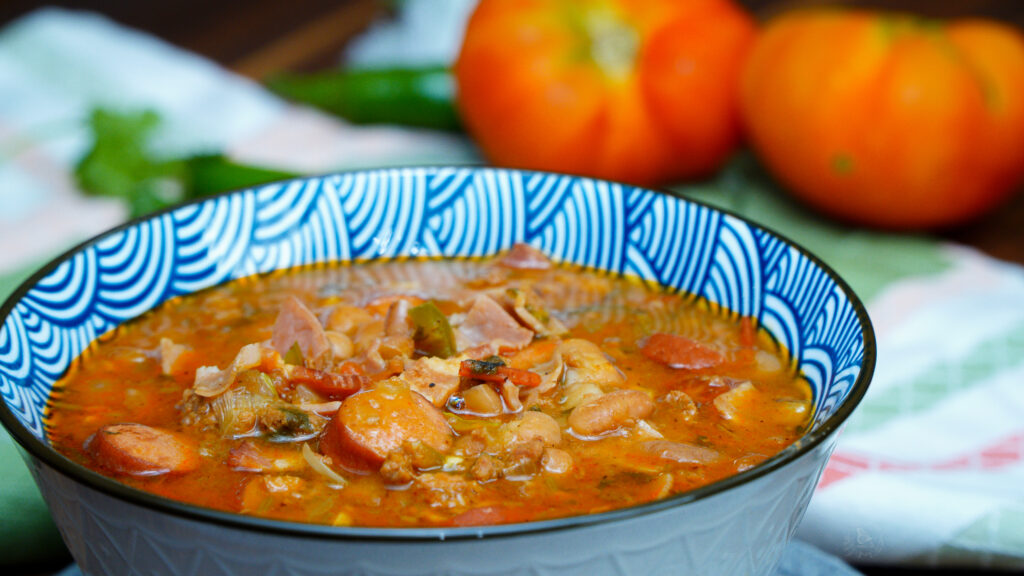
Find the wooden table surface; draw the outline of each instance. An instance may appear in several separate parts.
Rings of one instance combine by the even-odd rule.
[[[391,17],[390,2],[383,0],[305,0],[301,2],[281,2],[277,0],[251,0],[247,2],[233,2],[225,0],[155,0],[151,1],[115,0],[87,0],[83,1],[55,1],[48,4],[101,12],[124,24],[153,34],[177,45],[205,56],[236,72],[257,80],[279,71],[312,71],[336,65],[346,43],[375,19]],[[997,258],[1024,264],[1024,188],[1023,184],[1014,198],[996,211],[969,225],[936,233],[938,237],[975,247]],[[899,9],[937,17],[976,15],[998,18],[1024,28],[1024,2],[1017,0],[974,0],[970,2],[947,0],[824,0],[816,3],[848,4]],[[3,0],[0,4],[0,26],[44,4],[29,0]],[[739,0],[761,18],[797,4],[807,4],[796,0]],[[926,573],[914,570],[860,567],[867,575],[910,575]],[[49,573],[57,567],[40,567],[35,573]],[[942,574],[946,571],[927,571],[929,575]]]

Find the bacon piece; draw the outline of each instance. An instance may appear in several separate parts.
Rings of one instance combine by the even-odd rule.
[[[456,338],[459,351],[487,345],[495,352],[502,348],[518,350],[529,344],[533,338],[533,331],[523,327],[499,304],[489,296],[483,295],[477,298],[462,323],[456,331]]]
[[[281,306],[273,328],[271,344],[281,355],[285,355],[294,344],[298,346],[306,360],[314,360],[330,349],[330,342],[323,327],[312,311],[296,297],[290,295]]]
[[[458,390],[460,382],[460,364],[458,358],[446,359],[434,357],[424,357],[416,360],[406,360],[405,365],[405,370],[402,374],[402,378],[407,381],[412,389],[427,398],[435,406],[439,408],[445,406],[450,396]]]

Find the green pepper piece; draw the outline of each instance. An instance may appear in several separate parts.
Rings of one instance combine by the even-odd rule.
[[[284,356],[283,360],[287,364],[298,366],[304,366],[305,364],[304,356],[298,342],[295,342],[288,350]]]
[[[281,75],[266,82],[266,86],[274,92],[288,99],[313,106],[357,124],[392,124],[460,132],[461,124],[455,105],[455,83],[450,70],[441,65],[419,68],[342,69],[305,75]]]
[[[434,302],[429,301],[409,309],[409,316],[413,322],[414,330],[413,340],[417,353],[426,356],[434,356],[442,358],[449,358],[456,353],[454,333],[448,320]]]

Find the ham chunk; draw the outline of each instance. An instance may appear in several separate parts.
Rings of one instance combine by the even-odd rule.
[[[214,366],[202,366],[197,369],[192,392],[199,396],[208,398],[218,396],[225,392],[235,381],[241,372],[259,366],[263,361],[263,352],[259,344],[247,344],[241,348],[230,366],[222,370]]]
[[[402,378],[410,384],[411,389],[417,392],[429,400],[435,406],[439,408],[444,407],[450,396],[459,389],[460,381],[459,371],[460,365],[460,358],[443,359],[436,357],[425,357],[415,360],[407,360]]]
[[[291,296],[282,304],[274,325],[271,342],[272,347],[282,355],[286,354],[293,345],[297,345],[302,353],[304,358],[308,360],[314,360],[330,349],[330,342],[323,327],[312,311],[296,297]]]
[[[522,326],[499,304],[488,296],[479,296],[456,331],[456,340],[459,351],[488,346],[494,354],[501,348],[521,349],[532,341],[534,332]]]
[[[520,270],[546,270],[550,268],[552,264],[548,257],[540,250],[528,244],[522,243],[515,243],[511,249],[498,259],[497,264],[503,267]]]

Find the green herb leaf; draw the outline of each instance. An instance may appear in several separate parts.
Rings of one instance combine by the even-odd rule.
[[[120,113],[105,109],[96,109],[90,114],[89,124],[95,139],[92,147],[76,166],[75,177],[80,187],[88,194],[121,198],[128,203],[133,217],[184,200],[186,192],[183,185],[183,177],[186,167],[181,160],[158,160],[149,150],[148,141],[161,119],[155,112]]]
[[[94,138],[92,146],[76,165],[74,175],[79,186],[85,194],[120,198],[129,208],[131,217],[138,217],[191,199],[293,177],[297,175],[277,170],[236,164],[220,154],[211,154],[169,159],[159,157],[150,149],[150,140],[161,121],[159,114],[151,110],[136,112],[124,112],[98,107],[91,112],[88,123]]]

